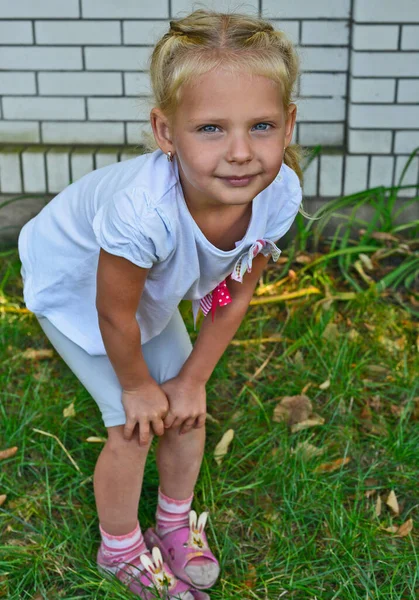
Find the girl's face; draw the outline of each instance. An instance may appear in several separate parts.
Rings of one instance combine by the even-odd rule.
[[[196,209],[247,204],[274,180],[282,165],[284,149],[291,141],[296,117],[296,106],[291,103],[287,120],[283,110],[280,89],[276,83],[265,77],[244,72],[230,73],[220,68],[204,74],[182,88],[180,102],[171,123],[166,122],[166,127],[153,121],[153,113],[159,109],[152,110],[152,121],[154,132],[164,132],[164,141],[157,136],[157,141],[164,152],[171,150],[177,157],[180,178],[185,197],[190,207]]]

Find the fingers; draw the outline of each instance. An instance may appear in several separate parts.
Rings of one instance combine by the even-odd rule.
[[[153,431],[157,436],[161,436],[164,434],[164,430],[165,428],[163,420],[160,418],[156,418],[152,420],[152,427]]]
[[[206,419],[206,414],[201,414],[195,421],[194,425],[193,427],[197,429],[200,428],[201,428],[205,425]]]
[[[144,419],[142,419],[139,423],[139,445],[142,446],[146,446],[149,442],[150,428],[149,421]]]
[[[196,419],[195,417],[191,417],[185,420],[180,428],[179,433],[180,435],[188,433],[193,427]]]
[[[132,434],[136,424],[136,421],[132,419],[127,419],[124,428],[123,432],[123,436],[126,440],[130,440],[132,436]]]
[[[175,415],[169,410],[169,411],[164,419],[164,427],[167,429],[173,427],[174,424],[177,419]]]

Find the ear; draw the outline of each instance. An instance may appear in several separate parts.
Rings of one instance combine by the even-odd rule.
[[[288,114],[285,126],[285,141],[284,139],[285,146],[288,146],[291,142],[294,130],[296,120],[297,112],[297,106],[293,103],[291,103],[288,108]]]
[[[171,129],[168,117],[158,108],[152,108],[150,115],[150,121],[156,142],[160,148],[165,154],[169,151],[174,152],[174,147],[172,141],[172,136]]]

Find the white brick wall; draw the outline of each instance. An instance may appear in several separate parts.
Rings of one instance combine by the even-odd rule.
[[[131,19],[140,18],[144,19],[165,18],[169,17],[168,0],[153,0],[153,2],[133,0],[99,0],[82,0],[82,16],[86,19],[94,18],[107,19]]]
[[[355,50],[398,50],[399,26],[395,25],[364,25],[354,24],[353,29],[353,43],[352,45]]]
[[[351,81],[351,94],[350,92],[351,101],[355,103],[393,103],[395,100],[396,79],[362,78],[352,78]]]
[[[379,180],[394,184],[393,174],[419,144],[419,0],[280,0],[245,0],[244,4],[233,0],[155,0],[148,2],[136,0],[0,0],[0,144],[24,144],[73,145],[65,157],[55,149],[43,154],[34,147],[15,153],[0,148],[0,189],[42,191],[59,187],[67,177],[78,178],[93,168],[130,157],[119,146],[140,144],[142,132],[151,130],[148,122],[151,90],[147,71],[153,45],[168,28],[170,19],[202,7],[263,15],[276,27],[284,30],[296,45],[301,61],[301,75],[297,84],[298,119],[294,139],[306,146],[323,145],[323,155],[311,165],[307,174],[305,191],[307,195],[350,193]],[[107,152],[91,149],[95,145],[118,145]],[[23,182],[16,180],[24,165],[27,171]],[[414,180],[416,171],[413,165],[408,176]],[[5,179],[5,165],[11,176]]]
[[[121,30],[119,21],[106,22],[100,21],[69,21],[55,20],[53,21],[39,21],[35,23],[35,34],[37,44],[44,45],[90,45],[101,44],[106,45],[121,44]]]
[[[29,44],[33,44],[32,21],[4,21],[0,23],[0,39],[2,44],[20,45]]]
[[[402,31],[402,41],[401,46],[402,50],[419,50],[419,26],[418,25],[414,26],[403,26]]]
[[[355,0],[354,9],[354,17],[356,21],[373,22],[396,22],[394,23],[419,21],[419,3],[415,0]]]

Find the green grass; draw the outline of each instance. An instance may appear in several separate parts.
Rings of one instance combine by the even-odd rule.
[[[418,560],[419,382],[418,326],[411,313],[389,296],[378,293],[374,286],[354,295],[354,300],[319,303],[319,299],[352,289],[341,273],[338,264],[330,260],[313,266],[289,263],[299,276],[278,291],[289,291],[315,285],[322,294],[289,301],[251,307],[235,339],[254,343],[230,346],[218,365],[208,386],[208,411],[218,422],[208,420],[206,451],[196,492],[194,508],[211,512],[207,535],[221,563],[221,579],[211,591],[211,599],[388,600],[419,598]],[[96,570],[95,559],[100,539],[91,478],[102,444],[85,442],[88,437],[107,434],[94,401],[55,352],[49,360],[29,360],[23,353],[25,349],[50,349],[50,345],[32,314],[8,312],[23,305],[17,250],[10,250],[0,258],[0,307],[9,309],[0,313],[0,449],[17,446],[17,454],[1,462],[0,493],[8,496],[0,510],[0,597],[11,599],[120,599],[134,597],[119,584],[102,578]],[[305,387],[314,409],[326,423],[295,433],[284,423],[273,422],[273,411],[282,396],[300,394]],[[149,453],[139,514],[143,529],[154,523],[158,477],[153,452]],[[212,457],[215,445],[230,427],[236,435],[220,467]],[[412,517],[414,530],[405,537],[398,537],[382,528],[402,524]],[[324,451],[322,455],[307,459],[296,447],[305,440]],[[318,465],[349,457],[349,462],[329,474],[316,471]],[[400,504],[400,516],[394,515],[384,502],[393,489]],[[285,266],[271,266],[264,277],[264,284],[276,281]],[[279,333],[284,342],[260,344],[256,341]],[[36,432],[34,428],[56,436],[76,463],[76,468],[56,439]],[[63,417],[63,410],[74,401],[76,417]],[[193,338],[189,304],[181,307]],[[378,494],[383,498],[383,513],[377,518],[375,508]],[[272,356],[258,376],[253,375],[274,350]],[[329,378],[331,386],[325,389],[318,387]],[[292,248],[288,256],[299,254]]]

